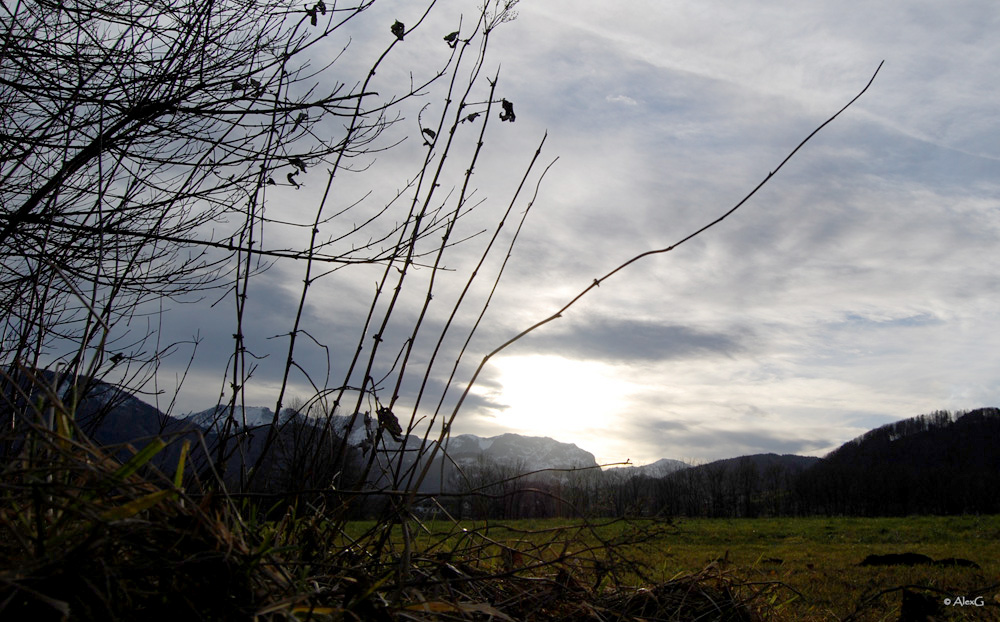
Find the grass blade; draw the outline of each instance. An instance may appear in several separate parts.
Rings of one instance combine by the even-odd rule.
[[[162,500],[175,494],[173,490],[160,490],[138,498],[133,500],[123,505],[113,508],[107,510],[100,515],[103,520],[112,521],[121,520],[129,518],[142,511],[151,507]]]
[[[187,456],[190,450],[191,444],[189,440],[184,440],[181,450],[174,478],[174,484],[175,488],[180,489],[183,482],[183,473]]]
[[[147,463],[166,446],[166,442],[159,438],[155,438],[141,450],[134,455],[124,464],[114,472],[113,477],[119,480],[123,480],[135,473],[140,468]]]

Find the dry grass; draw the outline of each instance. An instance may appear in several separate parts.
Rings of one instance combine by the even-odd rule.
[[[9,442],[20,449],[5,462],[0,493],[0,550],[4,565],[0,575],[0,613],[6,619],[86,619],[117,620],[143,618],[220,619],[233,614],[250,616],[257,604],[295,591],[292,580],[271,555],[262,553],[229,503],[208,497],[196,502],[182,491],[183,464],[172,479],[152,471],[147,462],[166,444],[155,438],[123,464],[79,435],[65,409],[57,406],[51,413],[55,419],[54,431],[37,425],[20,427],[23,433]]]

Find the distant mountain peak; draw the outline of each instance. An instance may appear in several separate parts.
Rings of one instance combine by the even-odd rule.
[[[270,408],[261,406],[236,406],[233,410],[233,417],[237,425],[247,428],[251,428],[269,425],[274,421],[274,413]],[[230,407],[226,404],[220,404],[214,407],[198,412],[179,415],[178,418],[186,420],[206,429],[212,429],[216,423],[224,421],[228,416]],[[295,414],[286,408],[278,422],[283,423]]]
[[[630,477],[639,475],[652,478],[660,478],[683,469],[689,468],[691,465],[683,461],[667,458],[662,458],[654,462],[643,465],[635,465],[612,467],[605,470],[606,473]]]
[[[446,446],[446,453],[459,464],[473,462],[480,459],[484,459],[513,466],[520,466],[526,471],[549,469],[578,468],[592,468],[598,465],[593,454],[580,448],[574,444],[561,442],[548,437],[528,436],[512,433],[504,434],[485,438],[470,434],[464,434],[451,437]]]

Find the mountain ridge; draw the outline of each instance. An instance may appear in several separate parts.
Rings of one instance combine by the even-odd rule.
[[[455,435],[446,442],[447,459],[436,451],[441,468],[430,468],[419,492],[432,494],[452,489],[471,474],[481,483],[545,471],[532,479],[535,485],[592,485],[571,472],[581,469],[608,485],[623,487],[614,511],[625,512],[638,507],[635,492],[644,486],[648,502],[639,512],[746,516],[763,514],[832,513],[852,515],[988,512],[1000,509],[1000,408],[984,408],[954,413],[940,411],[885,424],[846,442],[822,458],[768,453],[734,457],[694,466],[667,457],[647,465],[599,468],[593,454],[575,445],[550,438],[509,433],[486,437],[470,434]],[[331,426],[314,426],[314,420],[287,409],[277,419],[268,407],[237,408],[229,446],[220,446],[218,425],[224,405],[175,417],[166,415],[128,392],[108,384],[88,380],[85,397],[78,401],[77,420],[88,435],[122,455],[126,445],[156,436],[191,439],[206,455],[192,461],[192,466],[211,468],[224,450],[232,454],[233,443],[240,443],[240,459],[227,464],[226,478],[239,476],[239,469],[255,463],[272,421],[279,421],[274,452],[266,461],[278,476],[271,484],[306,489],[327,486],[339,468],[330,457],[346,434],[351,462],[370,460],[373,440],[381,435],[379,465],[406,446],[402,467],[404,473],[428,454],[410,451],[423,441],[415,436],[396,438],[369,415],[359,415],[348,435],[349,416],[334,416]],[[393,469],[379,467],[363,485],[375,489],[394,484]],[[296,473],[317,471],[324,459],[332,470],[307,482],[296,480]],[[170,463],[181,443],[169,443],[154,461]]]

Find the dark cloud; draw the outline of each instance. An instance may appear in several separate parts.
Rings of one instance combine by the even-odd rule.
[[[630,454],[651,461],[661,458],[668,458],[703,462],[761,453],[812,455],[837,446],[848,439],[836,437],[843,431],[808,429],[791,430],[772,421],[769,425],[761,421],[756,408],[750,407],[748,412],[740,416],[741,422],[738,428],[729,427],[733,422],[731,418],[726,423],[707,418],[696,420],[672,413],[646,411],[625,417],[615,423],[616,435],[629,439]]]
[[[943,320],[929,313],[922,313],[896,318],[870,318],[854,313],[848,313],[842,322],[836,323],[831,326],[832,329],[854,330],[883,330],[889,328],[916,328],[932,326],[940,326],[944,324]]]
[[[766,453],[789,454],[805,454],[829,446],[832,442],[828,439],[806,439],[790,438],[784,433],[772,430],[760,429],[751,430],[718,430],[706,431],[701,435],[705,443],[719,443],[738,449],[745,454]]]
[[[652,420],[654,421],[649,421],[646,427],[652,432],[656,433],[667,432],[686,431],[690,428],[689,424],[677,421],[663,420]]]
[[[688,460],[707,461],[763,453],[812,455],[818,451],[838,445],[837,441],[826,439],[791,438],[786,432],[764,428],[747,429],[743,430],[715,429],[709,427],[678,424],[665,426],[652,425],[643,436],[636,436],[635,448],[646,455]]]
[[[525,338],[524,346],[536,351],[572,358],[618,362],[648,362],[733,355],[745,350],[746,332],[717,332],[686,326],[644,320],[598,317],[571,320],[561,327],[544,327]]]

